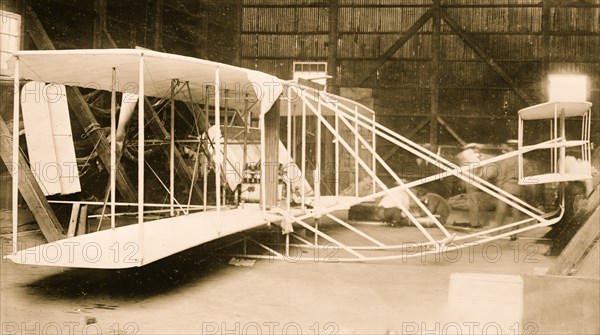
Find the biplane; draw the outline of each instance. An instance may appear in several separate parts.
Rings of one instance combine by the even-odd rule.
[[[17,216],[19,165],[13,163],[13,253],[6,257],[19,264],[116,269],[142,266],[210,241],[263,226],[279,227],[286,243],[278,249],[255,241],[269,253],[245,256],[285,259],[292,248],[324,248],[334,246],[340,251],[334,262],[381,261],[452,251],[557,223],[563,214],[563,207],[547,212],[511,194],[472,172],[472,166],[458,166],[375,121],[375,111],[359,103],[327,92],[321,88],[279,78],[262,72],[199,59],[140,49],[97,49],[93,50],[17,51],[8,62],[14,76],[14,121],[23,117],[29,162],[50,204],[69,206],[89,205],[98,207],[92,229],[52,242],[18,251]],[[538,150],[548,157],[548,173],[531,176],[519,169],[520,184],[558,183],[590,178],[590,102],[549,102],[519,110],[519,149],[478,163],[479,168],[515,156],[522,162],[523,157]],[[526,219],[484,230],[464,233],[448,230],[415,194],[414,188],[442,178],[458,178],[524,214]],[[389,194],[423,239],[385,243],[365,232],[359,225],[335,213]],[[390,142],[435,168],[426,178],[404,181],[377,152],[378,141]],[[69,116],[79,112],[71,103],[74,87],[104,114],[104,124],[92,124],[81,130],[71,126]],[[89,153],[82,156],[75,150],[77,140],[96,131],[110,143],[110,161],[104,162]],[[366,243],[353,246],[318,227],[324,219],[363,238]],[[546,140],[529,139],[527,128],[533,122],[549,129]],[[398,194],[408,195],[431,223],[427,228]],[[565,148],[577,148],[577,161],[586,168],[570,172]],[[581,135],[575,139],[566,137],[565,123],[581,123]],[[53,179],[42,172],[48,165],[58,171]],[[325,149],[334,164],[327,170],[323,161]],[[19,157],[19,140],[13,140],[13,158]],[[314,235],[314,241],[297,233],[298,228]],[[14,138],[20,133],[19,122],[12,122]],[[331,177],[332,186],[325,191],[324,176]],[[372,253],[383,250],[396,252],[382,255]],[[90,178],[90,169],[100,170]]]

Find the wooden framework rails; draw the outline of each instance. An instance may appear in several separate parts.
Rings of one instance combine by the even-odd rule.
[[[598,34],[595,22],[600,2],[546,0],[524,3],[500,2],[460,3],[437,0],[419,3],[328,1],[306,3],[244,3],[244,19],[239,50],[243,50],[242,63],[283,77],[295,61],[327,61],[331,77],[327,87],[334,89],[338,86],[357,86],[374,88],[386,117],[392,118],[396,115],[428,118],[429,143],[434,151],[444,132],[461,144],[465,143],[465,132],[452,126],[460,119],[489,119],[491,114],[476,106],[486,106],[495,112],[491,120],[511,118],[507,107],[532,105],[544,101],[545,82],[531,78],[545,78],[550,70],[589,73],[598,62],[593,46]],[[419,102],[394,106],[395,96],[401,91],[417,94],[407,100]],[[258,19],[266,15],[280,18],[266,23]],[[482,83],[463,84],[459,81],[480,78]],[[460,100],[473,102],[472,106],[461,106]],[[473,120],[469,122],[481,124],[482,120]],[[577,22],[569,18],[574,15],[578,17]],[[390,156],[397,151],[386,151]],[[462,99],[453,99],[458,94]]]
[[[334,261],[356,261],[393,260],[460,249],[556,223],[562,217],[563,209],[547,213],[470,172],[471,166],[459,167],[376,122],[373,110],[351,100],[257,72],[202,60],[150,51],[122,50],[24,51],[17,53],[11,64],[15,70],[16,101],[13,118],[19,120],[19,78],[56,82],[78,81],[83,74],[74,72],[67,75],[54,69],[53,65],[68,60],[75,69],[85,66],[94,68],[95,81],[103,89],[113,92],[112,107],[111,143],[116,143],[115,112],[115,93],[119,86],[115,78],[137,82],[138,126],[137,200],[129,204],[136,206],[137,224],[117,227],[114,220],[119,204],[113,195],[106,201],[110,206],[111,228],[15,252],[7,257],[18,263],[100,268],[120,268],[141,266],[189,248],[223,236],[241,232],[267,224],[278,224],[286,235],[286,242],[282,250],[257,242],[278,258],[287,258],[292,247],[291,237],[299,238],[306,248],[323,248],[333,245],[346,254]],[[174,181],[175,129],[172,123],[169,130],[169,185],[164,185],[166,202],[162,204],[145,203],[145,174],[153,169],[144,157],[147,96],[171,100],[171,116],[175,116],[174,101],[205,102],[205,118],[211,112],[215,125],[207,130],[210,150],[206,150],[214,173],[214,206],[207,206],[207,197],[203,198],[203,204],[193,205],[194,213],[175,201],[176,187]],[[497,227],[462,235],[450,232],[415,194],[414,188],[432,181],[455,176],[521,212],[528,218]],[[420,240],[387,244],[364,232],[355,224],[337,216],[336,212],[366,201],[372,201],[387,195],[423,236]],[[381,139],[389,142],[438,168],[441,172],[410,182],[404,182],[377,152],[376,145]],[[260,158],[259,182],[254,184],[260,188],[259,204],[243,204],[222,195],[239,171],[230,171],[232,159],[248,163],[252,153]],[[244,140],[243,150],[236,151],[229,132],[229,108],[239,109],[259,120],[260,144],[252,146]],[[327,135],[335,140],[334,151],[337,164],[343,152],[351,157],[354,168],[353,174],[343,175],[336,164],[333,195],[324,195],[322,156],[324,148],[323,139]],[[326,219],[370,241],[364,245],[349,245],[320,229],[321,221]],[[483,166],[542,148],[560,148],[564,144],[558,139],[550,139],[479,163]],[[315,121],[315,163],[314,180],[307,181],[307,124]],[[84,255],[72,254],[71,244],[86,245],[93,242],[100,249],[99,258],[91,260]],[[253,83],[253,91],[231,92],[225,88],[233,81]],[[180,82],[189,82],[190,94],[186,97],[175,94],[175,78]],[[111,258],[115,243],[132,251],[123,259]],[[63,256],[50,260],[41,256],[48,247],[64,250]],[[360,174],[367,174],[373,183],[366,195],[360,189]],[[314,234],[314,241],[310,242],[292,231],[298,226]],[[403,199],[404,195],[416,204],[425,217],[417,217]],[[157,220],[149,217],[159,212],[146,209],[154,206],[168,208],[168,212]],[[354,183],[354,194],[342,195],[340,185],[344,182]],[[115,193],[118,183],[115,178],[117,163],[111,171],[110,195]],[[110,146],[111,163],[118,162],[119,155],[114,144]],[[391,255],[372,255],[366,253],[383,250],[402,251]],[[383,174],[398,185],[392,188],[383,182]],[[301,117],[300,129],[295,130],[292,118]],[[18,168],[13,183],[13,192],[18,192]],[[285,193],[278,188],[280,178],[285,182]],[[229,94],[241,94],[242,99],[228,99]],[[286,133],[279,133],[281,121],[286,124]],[[12,215],[15,232],[17,216],[16,210]],[[249,98],[257,101],[253,108],[248,106]],[[18,152],[18,144],[15,140],[12,151]],[[570,115],[571,106],[567,104],[565,114]],[[260,258],[273,255],[245,255]],[[95,61],[92,65],[88,61],[91,54]],[[282,176],[279,166],[286,165]],[[286,145],[276,140],[286,138]],[[216,89],[208,91],[206,83]],[[293,150],[299,143],[301,151]],[[136,65],[137,71],[127,71]],[[13,237],[16,246],[17,238],[16,232]]]

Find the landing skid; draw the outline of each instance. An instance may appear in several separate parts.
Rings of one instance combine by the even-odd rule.
[[[473,247],[490,242],[509,239],[514,240],[517,235],[554,224],[560,220],[564,211],[561,209],[542,215],[543,221],[539,222],[533,219],[527,219],[518,221],[498,227],[468,231],[464,230],[454,232],[449,235],[428,242],[406,241],[399,243],[382,243],[377,234],[369,234],[358,229],[354,223],[348,231],[354,234],[350,239],[355,240],[358,235],[372,243],[366,244],[352,245],[342,242],[342,238],[338,238],[340,226],[347,228],[351,224],[337,217],[328,216],[330,220],[326,229],[319,230],[315,225],[311,225],[313,236],[303,236],[293,232],[285,234],[285,243],[270,243],[249,237],[240,240],[237,244],[243,243],[245,252],[239,253],[228,253],[229,256],[256,259],[278,260],[298,262],[322,262],[326,263],[349,262],[371,262],[392,261],[450,252],[461,249]],[[368,223],[367,226],[378,227],[402,237],[403,230],[389,227],[382,223]],[[261,253],[247,253],[249,243],[257,246]],[[525,237],[529,240],[543,240],[543,238],[537,238]],[[404,227],[414,232],[414,227]],[[431,228],[431,235],[437,229]],[[293,252],[289,250],[301,250]],[[347,240],[348,236],[343,237]]]

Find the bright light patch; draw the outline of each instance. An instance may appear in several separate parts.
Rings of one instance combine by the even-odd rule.
[[[15,52],[20,49],[21,16],[7,11],[0,10],[0,70],[2,71],[2,75],[10,75],[4,71],[8,69],[7,59]]]
[[[587,93],[588,87],[587,83],[588,79],[586,75],[571,75],[555,74],[553,75],[549,75],[549,101],[567,101],[572,102],[583,101],[587,101]]]

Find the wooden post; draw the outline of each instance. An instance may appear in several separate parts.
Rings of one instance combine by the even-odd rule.
[[[550,21],[551,17],[550,6],[548,3],[548,0],[541,0],[542,10],[541,24],[542,40],[542,81],[541,86],[542,96],[548,98],[548,76],[550,69]]]
[[[235,27],[234,48],[235,54],[234,56],[233,65],[241,66],[242,52],[242,38],[241,38],[243,30],[243,0],[235,0],[234,4],[235,8],[234,10],[235,12]]]
[[[332,76],[329,83],[327,86],[329,92],[334,93],[339,93],[339,88],[337,84],[337,57],[338,35],[339,5],[338,0],[329,0],[329,17],[328,15],[329,23],[329,34],[327,48],[328,46],[328,74]]]
[[[265,192],[264,196],[265,200],[265,206],[269,207],[277,205],[278,195],[278,179],[279,157],[280,125],[280,102],[278,99],[264,116],[264,129],[261,130],[265,135],[265,161],[261,164],[265,172],[263,175],[266,179],[261,181],[265,186]]]
[[[429,142],[433,152],[437,152],[438,138],[438,123],[439,101],[439,96],[440,92],[439,88],[440,72],[440,59],[441,47],[440,40],[441,18],[441,9],[440,0],[433,0],[433,26],[431,52],[432,52],[432,72],[430,78],[430,85],[431,89],[430,94],[430,136]]]
[[[68,227],[67,238],[70,238],[75,236],[77,227],[79,220],[80,210],[81,204],[77,203],[72,204],[72,209],[69,223]],[[114,217],[114,213],[111,213],[111,216]],[[112,222],[112,217],[111,220]]]
[[[19,50],[28,50],[32,49],[30,40],[25,36],[27,36],[26,27],[29,27],[29,24],[26,13],[26,9],[31,6],[31,0],[23,0],[21,1],[14,1],[14,8],[11,8],[11,2],[8,2],[3,9],[9,11],[18,13],[21,17],[20,37],[19,46]]]
[[[164,0],[155,0],[155,9],[154,32],[154,50],[159,51],[163,49],[162,37],[163,27],[163,18],[164,4]]]
[[[198,35],[198,42],[197,53],[199,58],[208,59],[208,41],[209,19],[209,15],[207,9],[206,1],[202,0],[198,0],[199,15],[201,19]]]
[[[94,24],[93,35],[93,48],[97,49],[98,48],[103,48],[104,31],[106,30],[107,14],[107,0],[95,0],[94,6],[95,8]]]
[[[78,236],[86,234],[88,232],[87,225],[88,220],[87,222],[88,205],[84,204],[80,207],[78,222],[76,231],[75,236]]]

